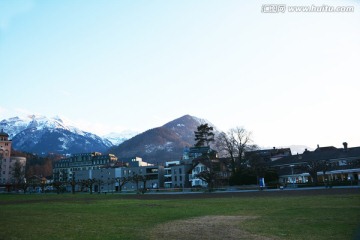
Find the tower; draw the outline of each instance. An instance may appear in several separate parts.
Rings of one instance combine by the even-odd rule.
[[[3,128],[0,133],[0,184],[4,184],[10,181],[11,175],[11,166],[10,168],[11,162],[11,146],[12,142],[8,139],[9,135],[3,131]]]

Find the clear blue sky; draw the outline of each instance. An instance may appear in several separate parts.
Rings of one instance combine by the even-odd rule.
[[[109,132],[130,129],[140,131],[159,126],[182,115],[188,114],[207,119],[223,130],[240,125],[253,132],[255,142],[263,146],[276,146],[296,144],[304,144],[310,147],[330,145],[339,146],[346,140],[350,146],[360,146],[360,66],[360,1],[284,1],[288,5],[307,5],[354,6],[355,13],[261,13],[261,6],[267,3],[284,3],[273,1],[211,1],[207,0],[165,1],[110,1],[68,0],[40,1],[0,0],[0,79],[2,99],[0,103],[0,119],[32,113],[50,116],[59,115],[73,122],[79,127],[101,135]]]

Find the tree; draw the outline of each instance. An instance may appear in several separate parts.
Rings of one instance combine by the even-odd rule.
[[[195,138],[196,144],[195,142],[195,147],[198,147],[209,146],[210,143],[214,141],[214,137],[215,135],[213,132],[213,127],[209,126],[206,122],[205,124],[202,124],[197,127],[197,131],[193,132],[195,133]]]
[[[95,180],[95,181],[98,185],[98,192],[100,195],[101,191],[101,187],[103,183],[103,180],[99,179]]]
[[[136,190],[138,194],[139,192],[139,182],[143,181],[142,175],[141,175],[134,173],[133,174],[131,178],[131,181],[135,183],[136,185]]]
[[[230,133],[227,134],[223,132],[219,134],[219,135],[217,138],[217,146],[220,151],[221,154],[221,152],[223,153],[225,157],[229,157],[230,159],[231,170],[233,174],[235,174],[236,168],[236,161],[237,153],[234,140],[235,140]]]
[[[206,170],[203,171],[197,174],[196,177],[206,182],[207,184],[208,190],[210,193],[213,189],[217,181],[219,176],[218,174],[221,170],[221,165],[218,159],[217,158],[217,152],[213,150],[208,151],[210,152],[203,153],[201,157],[197,158],[199,162],[206,166]]]
[[[217,146],[220,152],[220,155],[230,158],[230,162],[231,168],[233,174],[242,168],[246,167],[246,164],[244,156],[246,151],[250,151],[256,149],[256,145],[252,144],[253,142],[251,137],[252,133],[241,127],[237,127],[232,129],[231,129],[226,133],[222,132],[217,138]]]
[[[75,179],[75,172],[72,178],[69,182],[69,183],[71,186],[72,194],[75,194],[75,190],[77,183]]]
[[[120,192],[122,191],[122,187],[131,180],[132,179],[130,179],[126,177],[119,177],[115,178],[115,180],[118,184],[118,191]]]
[[[207,170],[205,170],[196,175],[196,177],[206,182],[207,184],[208,190],[210,193],[213,189],[218,178],[218,174],[214,171],[209,169]]]
[[[139,175],[139,178],[140,180],[143,184],[143,188],[141,189],[141,193],[143,194],[147,191],[146,184],[147,180],[149,179],[148,176],[144,175]]]
[[[258,180],[261,178],[264,178],[266,172],[268,168],[265,160],[262,156],[256,153],[252,153],[254,154],[250,154],[248,158],[250,167],[254,172],[255,173]]]
[[[13,173],[13,178],[16,185],[19,185],[25,181],[25,170],[23,165],[22,165],[20,161],[16,161],[14,164]]]
[[[200,162],[204,162],[203,163],[207,168],[207,169],[197,174],[196,177],[206,182],[209,192],[214,188],[215,182],[216,182],[218,178],[218,174],[216,172],[214,168],[214,161],[217,157],[217,152],[211,149],[209,144],[215,141],[215,135],[213,132],[214,129],[206,123],[203,124],[202,124],[197,127],[197,131],[194,132],[195,136],[195,147],[207,147],[210,149],[207,151],[202,153],[202,156],[199,157]]]
[[[53,182],[52,186],[53,184],[53,186],[56,190],[57,194],[58,194],[63,191],[64,186],[63,183],[64,182],[58,181],[54,182]]]
[[[26,193],[29,186],[29,182],[28,184],[26,180],[25,180],[20,184],[20,188],[23,190],[24,194]]]
[[[90,193],[91,195],[93,192],[93,185],[95,184],[96,180],[97,179],[86,179],[88,180],[83,180],[84,187],[85,185],[88,189],[89,187]]]

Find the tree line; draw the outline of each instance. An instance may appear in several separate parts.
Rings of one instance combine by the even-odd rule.
[[[43,193],[50,192],[55,192],[59,194],[67,192],[69,188],[74,195],[77,192],[89,192],[91,195],[94,192],[100,193],[103,192],[107,193],[108,192],[122,192],[123,188],[126,184],[131,182],[135,184],[135,192],[143,194],[148,191],[146,184],[148,180],[150,180],[149,176],[134,173],[132,176],[124,177],[118,177],[107,180],[98,179],[98,178],[85,179],[77,180],[75,176],[67,181],[56,181],[48,183],[47,179],[44,177],[33,176],[25,181],[20,181],[13,185],[14,188],[18,190],[21,189],[23,193],[32,192],[39,192]],[[102,189],[103,186],[108,187],[103,190]]]

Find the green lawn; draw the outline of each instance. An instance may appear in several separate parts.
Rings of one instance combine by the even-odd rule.
[[[303,196],[299,197],[246,197],[202,199],[156,200],[138,200],[125,198],[120,195],[98,195],[78,194],[74,196],[70,194],[58,195],[10,195],[0,194],[0,239],[149,239],[153,228],[159,225],[172,221],[204,216],[243,216],[252,217],[237,226],[246,232],[275,239],[354,239],[354,234],[360,222],[360,195]],[[3,204],[7,202],[13,202],[13,204]]]

